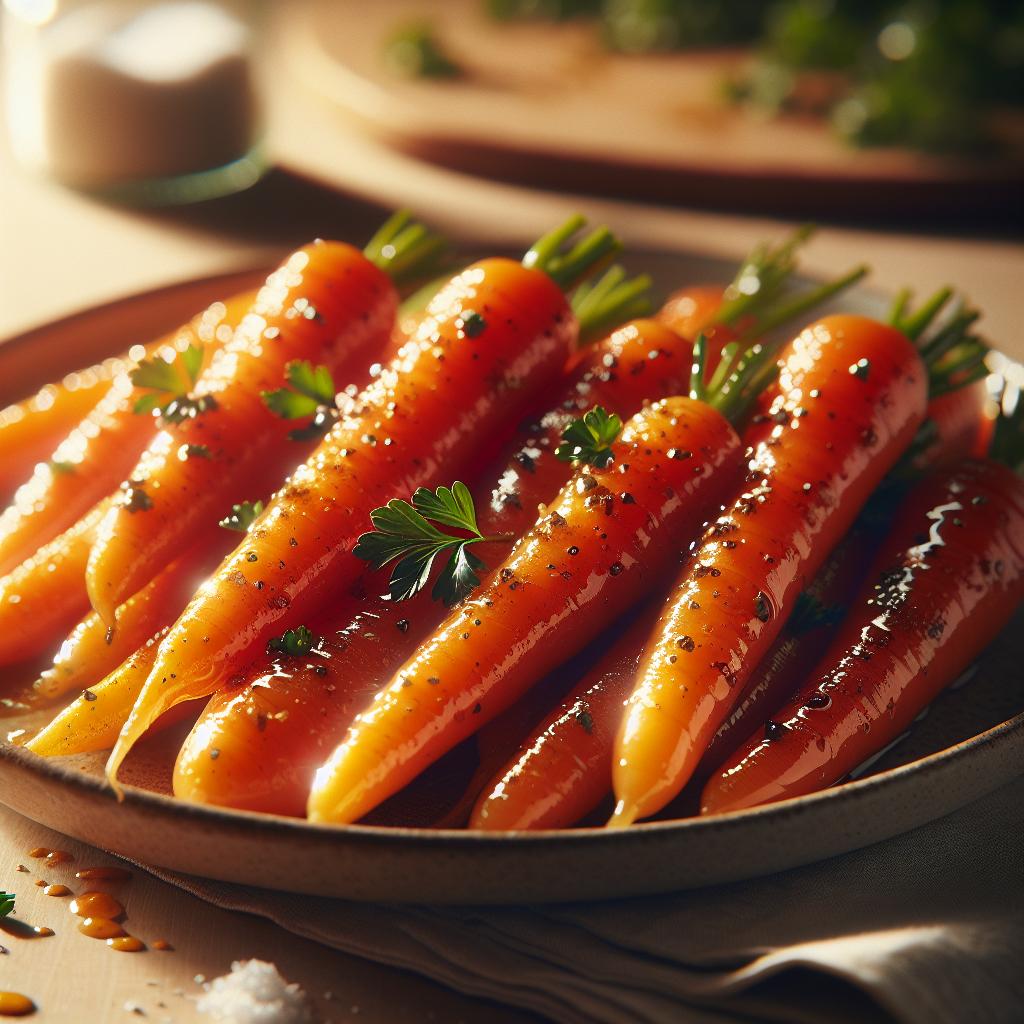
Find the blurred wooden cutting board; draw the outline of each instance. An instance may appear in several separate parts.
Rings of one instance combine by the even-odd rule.
[[[472,172],[525,183],[676,202],[803,215],[897,214],[904,216],[992,213],[1018,197],[1023,165],[987,160],[941,159],[902,149],[851,150],[817,120],[793,117],[764,120],[727,105],[722,98],[723,80],[748,57],[742,52],[712,52],[631,57],[606,52],[590,23],[497,23],[485,17],[482,0],[395,0],[366,4],[317,0],[290,8],[281,23],[289,38],[290,67],[309,85],[356,118],[364,129],[416,156]],[[406,79],[389,72],[382,56],[385,42],[398,26],[418,18],[430,21],[443,48],[466,72],[455,80]]]

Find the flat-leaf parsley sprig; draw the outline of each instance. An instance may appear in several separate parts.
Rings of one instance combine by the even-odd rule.
[[[613,413],[609,414],[603,407],[597,405],[581,417],[572,421],[562,433],[562,443],[555,450],[555,455],[559,460],[579,464],[585,463],[600,469],[606,467],[614,457],[611,446],[618,437],[622,429],[622,422],[619,416]]]
[[[326,365],[313,366],[309,361],[290,361],[285,368],[285,379],[290,386],[271,391],[262,391],[261,397],[268,408],[276,415],[287,420],[312,417],[310,423],[289,433],[289,439],[298,441],[314,439],[326,433],[337,417],[336,390],[332,376]]]
[[[481,583],[478,573],[486,569],[486,564],[469,549],[475,544],[512,540],[509,534],[486,536],[480,532],[471,492],[463,482],[457,481],[450,487],[439,487],[433,492],[426,488],[417,489],[410,502],[396,498],[371,512],[372,531],[359,536],[353,553],[378,569],[396,560],[389,583],[391,600],[400,601],[410,598],[426,587],[435,559],[447,553],[449,557],[433,586],[432,598],[453,607]],[[443,532],[438,526],[454,528],[470,536]]]
[[[0,891],[0,917],[3,917],[13,912],[15,905],[15,895],[11,893]]]
[[[133,404],[133,413],[140,414],[155,413],[168,422],[181,422],[217,406],[212,395],[193,397],[191,393],[199,378],[205,355],[204,349],[195,345],[189,345],[170,362],[159,354],[141,361],[129,375],[135,388],[145,392]]]
[[[239,504],[233,504],[229,515],[219,521],[218,525],[223,528],[242,533],[247,533],[257,518],[262,514],[264,507],[263,501],[246,501]]]

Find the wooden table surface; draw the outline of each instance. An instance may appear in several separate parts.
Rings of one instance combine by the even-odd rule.
[[[707,213],[659,210],[591,199],[538,196],[503,184],[471,183],[454,172],[421,165],[350,133],[325,102],[304,95],[299,103],[282,88],[270,143],[300,174],[277,170],[248,193],[189,211],[135,212],[102,205],[23,174],[2,154],[0,168],[0,338],[115,296],[177,280],[273,259],[284,247],[320,234],[359,238],[379,219],[379,206],[403,199],[453,230],[519,242],[573,207],[609,219],[633,241],[738,256],[756,240],[780,233],[786,224]],[[511,1022],[534,1018],[456,995],[427,980],[347,956],[294,937],[265,921],[216,909],[139,871],[124,887],[131,931],[148,941],[163,937],[174,945],[174,952],[117,953],[77,933],[65,900],[46,896],[34,885],[40,865],[26,856],[33,846],[59,847],[73,852],[75,864],[43,872],[48,881],[73,881],[73,868],[109,862],[108,858],[0,808],[0,888],[16,892],[18,919],[54,928],[55,937],[31,940],[0,930],[0,987],[24,991],[39,1003],[38,1019],[46,1022],[193,1021],[198,987],[193,977],[223,974],[235,958],[260,957],[277,962],[285,976],[306,988],[327,1020]],[[824,228],[807,252],[807,269],[833,273],[865,258],[876,265],[883,286],[909,283],[925,291],[951,280],[985,310],[988,332],[1007,350],[1024,357],[1024,340],[1019,331],[1020,294],[1024,285],[1024,247],[1011,241],[845,228]]]

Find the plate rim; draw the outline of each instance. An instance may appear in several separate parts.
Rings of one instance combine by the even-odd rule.
[[[840,801],[851,801],[926,773],[954,765],[979,749],[998,749],[1018,743],[1024,751],[1024,710],[1000,723],[935,752],[868,776],[812,793],[756,807],[710,816],[638,823],[623,831],[594,827],[496,832],[355,824],[328,824],[273,814],[191,803],[166,794],[125,784],[125,802],[141,811],[185,818],[259,835],[278,834],[313,837],[332,844],[356,843],[363,847],[387,846],[398,843],[415,852],[443,848],[459,852],[517,845],[527,848],[564,846],[596,848],[613,844],[667,841],[674,836],[708,831],[743,830],[763,819],[790,819]],[[108,314],[124,303],[140,303],[154,296],[166,297],[201,286],[241,280],[265,271],[266,263],[186,279],[138,291],[79,310],[0,341],[0,362],[12,350],[9,346],[21,347],[51,331],[70,327],[93,316]],[[68,764],[69,758],[45,759],[0,736],[0,770],[26,771],[44,783],[54,783],[70,794],[117,802],[117,797],[104,779]],[[719,255],[692,250],[684,254],[687,258],[721,263]],[[877,301],[884,296],[878,289],[862,285],[857,289]],[[1009,780],[995,780],[986,792]],[[662,250],[663,257],[684,256]]]
[[[737,811],[663,821],[639,822],[621,831],[599,827],[493,832],[464,829],[436,829],[401,826],[320,823],[301,818],[194,803],[132,785],[123,785],[123,802],[103,778],[73,768],[62,758],[45,758],[4,739],[0,739],[0,765],[6,763],[40,776],[118,803],[130,803],[144,810],[163,810],[200,820],[207,818],[260,831],[267,829],[312,834],[339,840],[355,838],[368,843],[402,840],[429,847],[438,845],[477,848],[517,841],[529,844],[623,842],[623,837],[653,836],[684,831],[699,831],[714,827],[742,827],[760,818],[791,816],[840,799],[855,799],[860,794],[899,783],[901,779],[949,765],[968,756],[975,749],[1012,743],[1016,739],[1024,739],[1024,710],[1003,722],[934,753],[862,778],[833,786],[821,791]]]

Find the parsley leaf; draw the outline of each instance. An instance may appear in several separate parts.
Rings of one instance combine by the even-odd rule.
[[[218,525],[223,528],[239,532],[246,533],[256,519],[262,512],[265,504],[261,501],[251,502],[247,501],[240,504],[233,504],[231,513],[219,521]]]
[[[604,468],[615,458],[610,446],[617,439],[622,428],[622,421],[618,415],[608,413],[602,406],[596,406],[581,417],[576,419],[566,427],[562,434],[563,443],[556,448],[555,457],[563,461],[589,464],[597,468]]]
[[[14,911],[15,903],[15,894],[0,891],[0,917],[6,916]]]
[[[54,474],[65,475],[76,473],[76,463],[69,461],[63,461],[51,459],[48,463]]]
[[[262,391],[261,397],[268,408],[276,415],[284,419],[314,418],[308,426],[290,432],[289,437],[293,440],[307,440],[324,434],[337,416],[336,391],[331,374],[326,366],[313,366],[309,361],[292,361],[287,364],[285,370],[286,380],[290,386],[271,391]]]
[[[287,630],[279,637],[275,637],[268,641],[267,648],[268,653],[275,652],[290,657],[300,657],[308,654],[316,643],[317,637],[304,624],[292,629]]]
[[[417,489],[410,502],[396,498],[371,512],[372,531],[359,536],[353,554],[379,569],[391,562],[396,563],[389,581],[389,592],[393,601],[407,600],[426,587],[436,558],[447,553],[448,559],[432,588],[432,598],[453,607],[480,584],[479,573],[487,567],[469,548],[473,544],[511,539],[504,536],[485,537],[480,531],[471,492],[463,482],[457,481],[450,487],[439,487],[433,492],[425,488]],[[450,527],[472,535],[467,537],[443,532],[437,525]]]
[[[189,395],[198,380],[205,356],[204,348],[194,345],[190,345],[169,362],[160,354],[141,361],[129,374],[134,387],[147,392],[138,398],[133,407],[133,412],[141,415],[156,411],[171,422],[179,422],[217,405],[211,395],[193,399]]]

